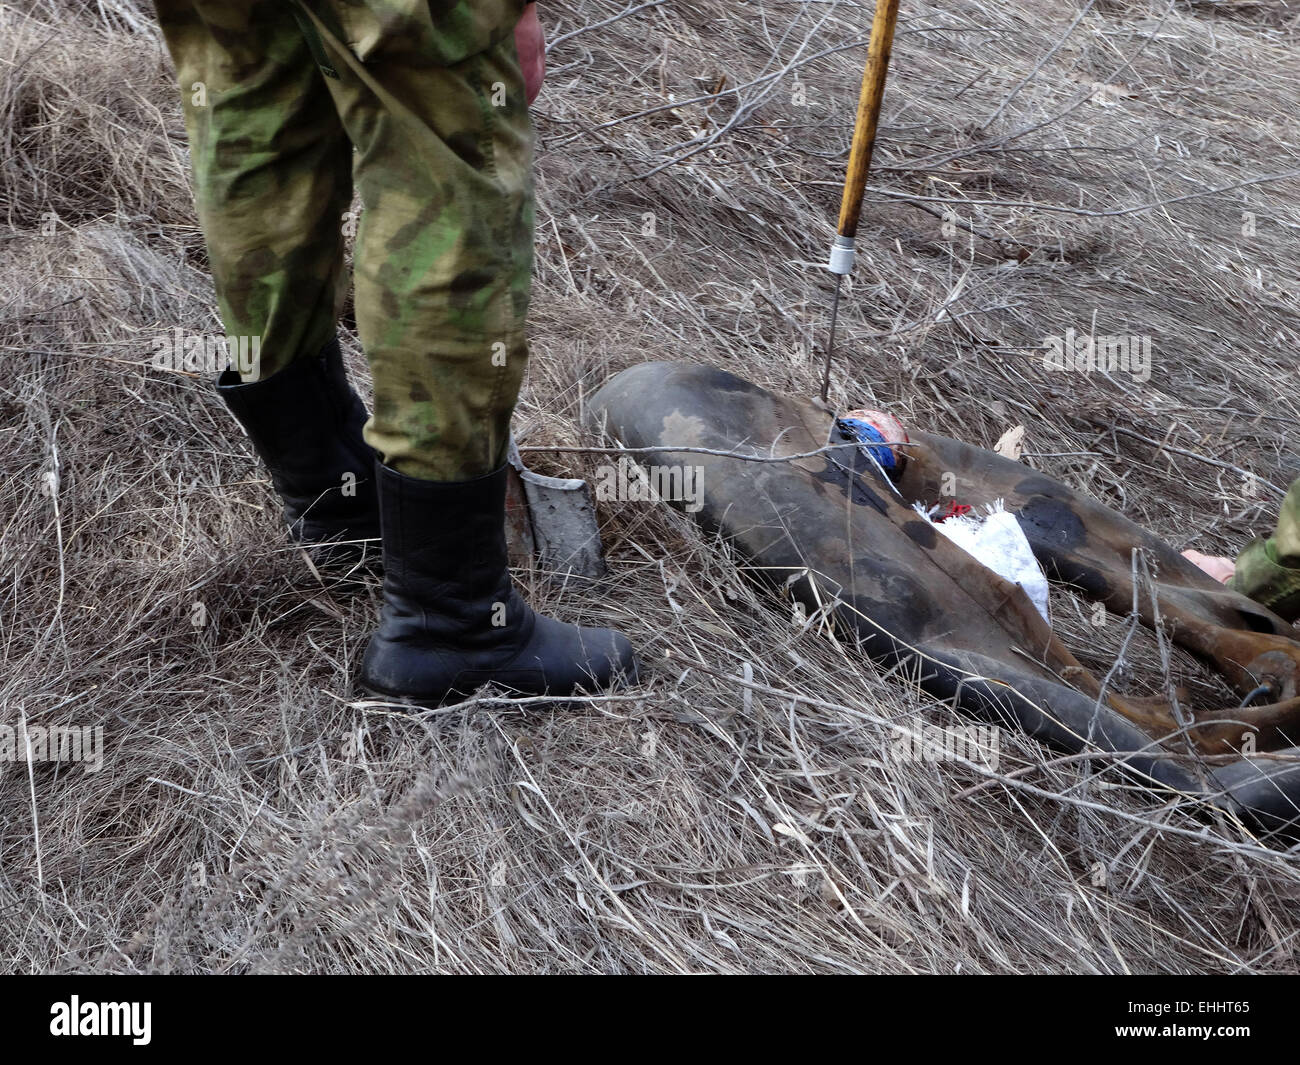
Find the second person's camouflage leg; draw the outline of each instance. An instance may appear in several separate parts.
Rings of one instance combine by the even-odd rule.
[[[1231,585],[1236,590],[1268,607],[1287,620],[1294,621],[1300,616],[1300,478],[1291,484],[1283,502],[1273,536],[1252,541],[1237,559]]]

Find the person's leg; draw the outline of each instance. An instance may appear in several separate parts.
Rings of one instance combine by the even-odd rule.
[[[366,438],[383,456],[378,470],[385,570],[382,612],[361,667],[361,683],[371,691],[429,702],[467,693],[492,680],[519,692],[560,694],[606,686],[617,674],[636,675],[630,644],[611,630],[582,628],[535,615],[513,588],[507,566],[504,533],[505,460],[510,420],[528,356],[524,333],[532,262],[532,130],[513,35],[523,0],[359,0],[309,0],[305,5],[338,77],[328,82],[343,122],[357,150],[355,175],[364,205],[355,264],[357,321],[375,383],[375,411]]]
[[[279,0],[154,0],[166,43],[177,69],[190,148],[195,198],[226,336],[258,338],[261,364],[240,375],[245,384],[272,376],[302,355],[316,355],[334,337],[339,301],[344,290],[342,216],[351,202],[351,146],[290,5]]]
[[[309,545],[317,563],[350,563],[364,556],[360,542],[378,537],[378,511],[370,450],[361,438],[366,410],[347,382],[335,334],[337,310],[344,286],[342,216],[351,201],[351,147],[303,27],[304,18],[281,0],[155,0],[160,22],[178,73],[191,152],[195,198],[227,338],[239,338],[237,351],[257,358],[228,369],[218,378],[218,391],[269,468],[294,537]]]
[[[504,462],[511,416],[527,361],[525,325],[531,279],[533,222],[532,127],[512,40],[522,0],[489,0],[431,5],[425,0],[308,0],[326,50],[339,76],[327,82],[356,150],[355,176],[364,207],[358,231],[354,270],[357,328],[375,380],[374,413],[365,435],[389,468],[418,479],[451,481],[487,474]]]
[[[1282,504],[1277,525],[1272,537],[1256,539],[1246,547],[1236,561],[1230,587],[1269,608],[1288,621],[1295,621],[1300,615],[1300,478],[1292,483]]]

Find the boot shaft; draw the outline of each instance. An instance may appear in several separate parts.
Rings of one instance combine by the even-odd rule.
[[[383,544],[385,623],[399,627],[416,621],[427,636],[464,645],[501,647],[525,640],[533,617],[530,610],[514,590],[508,568],[505,528],[506,467],[468,481],[437,482],[408,477],[376,462]]]
[[[242,384],[236,372],[228,369],[217,379],[217,390],[262,459],[285,506],[285,518],[297,537],[311,542],[344,533],[361,538],[377,537],[377,504],[373,474],[374,452],[365,443],[361,433],[367,417],[364,406],[347,380],[337,339],[316,355],[299,357],[282,371],[262,381]]]

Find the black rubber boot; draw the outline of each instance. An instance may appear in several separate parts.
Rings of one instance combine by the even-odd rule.
[[[478,479],[461,482],[435,482],[410,478],[377,463],[383,535],[384,578],[380,622],[365,651],[359,682],[367,691],[433,705],[469,695],[489,681],[518,694],[565,696],[607,688],[617,680],[635,682],[638,668],[629,640],[613,630],[569,625],[535,613],[514,589],[508,569],[504,526],[506,467]]]
[[[375,452],[363,441],[362,428],[367,418],[364,405],[348,383],[338,342],[334,339],[316,356],[299,358],[283,370],[262,381],[241,384],[237,373],[229,368],[217,379],[217,390],[245,431],[271,474],[273,483],[284,504],[284,515],[293,538],[305,546],[316,565],[345,566],[379,561],[378,540],[380,533],[377,492],[374,480]]]

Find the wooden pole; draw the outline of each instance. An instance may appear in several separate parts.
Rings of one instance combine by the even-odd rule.
[[[848,238],[855,237],[859,222],[864,194],[873,152],[899,8],[899,0],[878,0],[871,33],[867,63],[864,71],[837,229],[838,235]]]
[[[899,7],[899,0],[877,0],[867,58],[860,93],[835,240],[832,245],[829,268],[837,275],[821,393],[822,402],[827,400],[842,277],[852,271],[856,235],[871,162]]]

